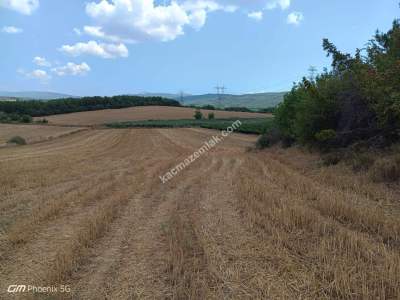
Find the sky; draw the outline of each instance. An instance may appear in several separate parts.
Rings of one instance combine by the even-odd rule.
[[[365,45],[377,29],[384,31],[389,29],[393,20],[399,17],[399,0],[167,0],[0,0],[0,91],[50,91],[79,96],[90,95],[110,95],[149,92],[177,93],[181,91],[192,94],[213,93],[216,85],[226,85],[226,92],[236,94],[247,93],[287,91],[307,73],[311,65],[320,71],[331,65],[322,48],[322,38],[328,38],[342,51],[351,53]]]

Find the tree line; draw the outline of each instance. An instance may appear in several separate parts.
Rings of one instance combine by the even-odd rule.
[[[179,102],[175,100],[158,97],[146,97],[138,96],[120,95],[122,96],[102,97],[98,96],[92,97],[72,98],[68,98],[46,101],[30,100],[32,101],[0,101],[0,112],[9,115],[26,115],[34,117],[77,112],[110,109],[116,109],[137,106],[152,106],[156,105],[167,106],[182,106]]]
[[[296,142],[305,145],[325,147],[345,147],[359,141],[367,142],[369,145],[382,146],[388,145],[399,140],[400,132],[400,20],[395,20],[390,30],[385,33],[377,31],[372,40],[370,40],[364,49],[357,49],[353,55],[339,51],[336,46],[327,39],[323,39],[323,48],[332,59],[332,68],[316,76],[304,77],[302,81],[294,85],[291,91],[285,96],[284,101],[275,109],[275,130],[271,131],[269,136],[263,136],[263,144],[268,145],[280,141],[287,145]]]

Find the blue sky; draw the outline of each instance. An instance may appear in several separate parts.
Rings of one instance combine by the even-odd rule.
[[[215,84],[225,84],[229,93],[238,93],[287,90],[306,73],[311,64],[320,70],[330,65],[321,46],[323,38],[327,37],[343,51],[352,52],[358,47],[362,47],[372,36],[376,29],[387,30],[394,19],[399,16],[398,0],[210,0],[183,0],[171,1],[133,0],[0,0],[0,90],[15,91],[38,90],[53,91],[77,95],[107,95],[144,92],[164,92],[175,93],[181,90],[195,94],[212,92]]]

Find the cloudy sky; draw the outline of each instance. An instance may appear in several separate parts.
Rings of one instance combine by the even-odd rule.
[[[355,48],[362,47],[369,40],[376,29],[387,30],[394,18],[399,16],[398,0],[165,0],[0,0],[0,90],[16,91],[33,90],[54,91],[77,95],[106,95],[143,92],[172,92],[205,93],[212,92],[215,84],[224,84],[230,93],[237,93],[286,90],[306,73],[310,65],[315,66],[320,70],[330,64],[321,47],[322,39],[327,37],[344,51],[353,52]]]

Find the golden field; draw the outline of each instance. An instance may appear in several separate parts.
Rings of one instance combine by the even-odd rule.
[[[92,111],[56,115],[45,117],[49,122],[49,124],[62,125],[77,125],[81,126],[98,125],[115,122],[151,120],[168,120],[189,119],[193,119],[195,109],[191,108],[183,107],[155,106],[144,106],[140,107],[134,107],[119,109],[115,109]],[[237,112],[205,110],[201,110],[205,117],[212,112],[215,114],[215,118],[264,118],[270,116],[270,114],[258,113]],[[40,116],[37,120],[43,119]]]
[[[400,193],[397,187],[374,183],[363,173],[356,174],[342,164],[322,168],[319,157],[296,148],[284,150],[275,148],[264,151],[249,150],[257,137],[234,134],[205,154],[167,183],[162,184],[159,177],[196,150],[217,131],[202,129],[90,129],[48,141],[25,146],[0,149],[0,298],[7,299],[7,285],[28,283],[43,286],[63,284],[70,286],[70,293],[50,295],[54,298],[79,299],[398,299],[400,294]],[[52,122],[61,121],[62,115],[49,118]],[[25,293],[23,299],[35,296]]]

